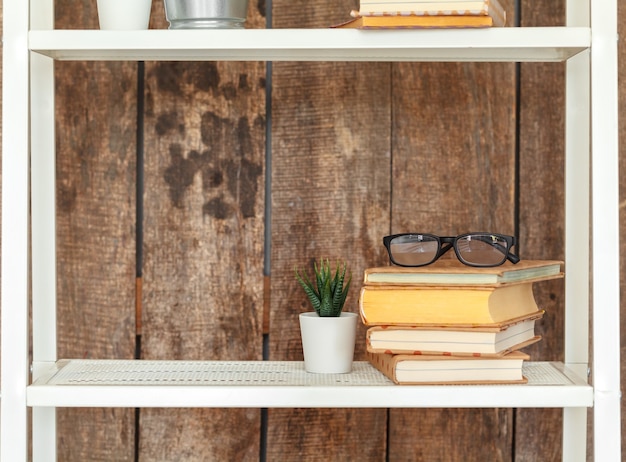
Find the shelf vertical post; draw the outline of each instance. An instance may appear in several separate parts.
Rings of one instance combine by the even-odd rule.
[[[588,377],[589,346],[589,292],[590,282],[589,269],[590,247],[590,190],[590,52],[585,51],[569,59],[566,64],[565,195],[565,260],[566,264],[565,297],[566,308],[565,327],[565,365],[582,377]],[[563,408],[563,461],[586,460],[587,408]],[[590,27],[589,15],[590,9],[589,0],[568,0],[566,26]]]
[[[57,292],[56,287],[56,211],[55,200],[56,192],[54,74],[54,61],[50,58],[32,53],[30,59],[31,70],[30,75],[31,98],[30,103],[31,143],[31,196],[32,296],[33,380],[37,380],[41,370],[57,360],[56,311]],[[52,407],[35,407],[32,411],[32,443],[34,460],[56,460],[56,409]],[[50,30],[54,28],[54,2],[50,0],[31,0],[30,28],[37,30]]]
[[[29,6],[27,1],[3,1],[3,55],[2,158],[2,246],[1,269],[1,378],[0,423],[1,432],[0,443],[0,460],[5,461],[26,461],[28,457],[28,427],[26,397],[26,389],[29,379],[28,299],[28,270],[29,192],[28,188],[29,156],[29,124],[28,113],[29,91],[28,86],[29,64],[28,40]]]
[[[618,65],[617,0],[591,1],[591,86],[592,100],[591,104],[592,158],[592,233],[593,317],[593,336],[594,340],[593,363],[594,407],[594,445],[595,461],[621,461],[620,380],[620,295],[619,209],[618,78]]]

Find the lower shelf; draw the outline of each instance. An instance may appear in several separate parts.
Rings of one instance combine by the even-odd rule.
[[[367,362],[356,362],[350,374],[312,374],[304,372],[303,362],[287,361],[160,361],[137,360],[60,360],[44,370],[39,369],[39,377],[27,390],[27,406],[70,407],[228,407],[354,408],[467,407],[590,407],[593,403],[593,388],[559,362],[527,362],[524,366],[524,373],[529,383],[521,385],[465,385],[417,386],[395,385]]]

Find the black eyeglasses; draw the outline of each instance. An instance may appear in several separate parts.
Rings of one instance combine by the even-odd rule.
[[[408,233],[391,235],[383,238],[383,243],[388,252],[391,262],[399,266],[416,267],[428,265],[434,262],[452,248],[454,248],[457,258],[465,265],[477,267],[490,267],[502,265],[507,259],[514,264],[519,262],[520,258],[511,252],[510,248],[516,245],[516,238],[512,236],[483,232],[476,232],[463,234],[455,237],[442,237],[431,234]]]

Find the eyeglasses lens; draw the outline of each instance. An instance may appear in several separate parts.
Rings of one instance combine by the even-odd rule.
[[[391,240],[389,247],[391,256],[393,260],[396,264],[410,266],[420,266],[429,264],[435,259],[439,250],[439,245],[438,240],[430,236],[420,235],[414,235],[400,236]]]
[[[501,237],[489,234],[475,234],[466,236],[457,240],[456,247],[460,258],[469,264],[484,266],[496,266],[502,264],[506,259],[509,250],[507,242]]]

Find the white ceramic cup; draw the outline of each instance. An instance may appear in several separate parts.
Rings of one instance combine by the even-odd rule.
[[[97,6],[100,29],[105,30],[137,30],[148,29],[152,0],[97,0]]]

